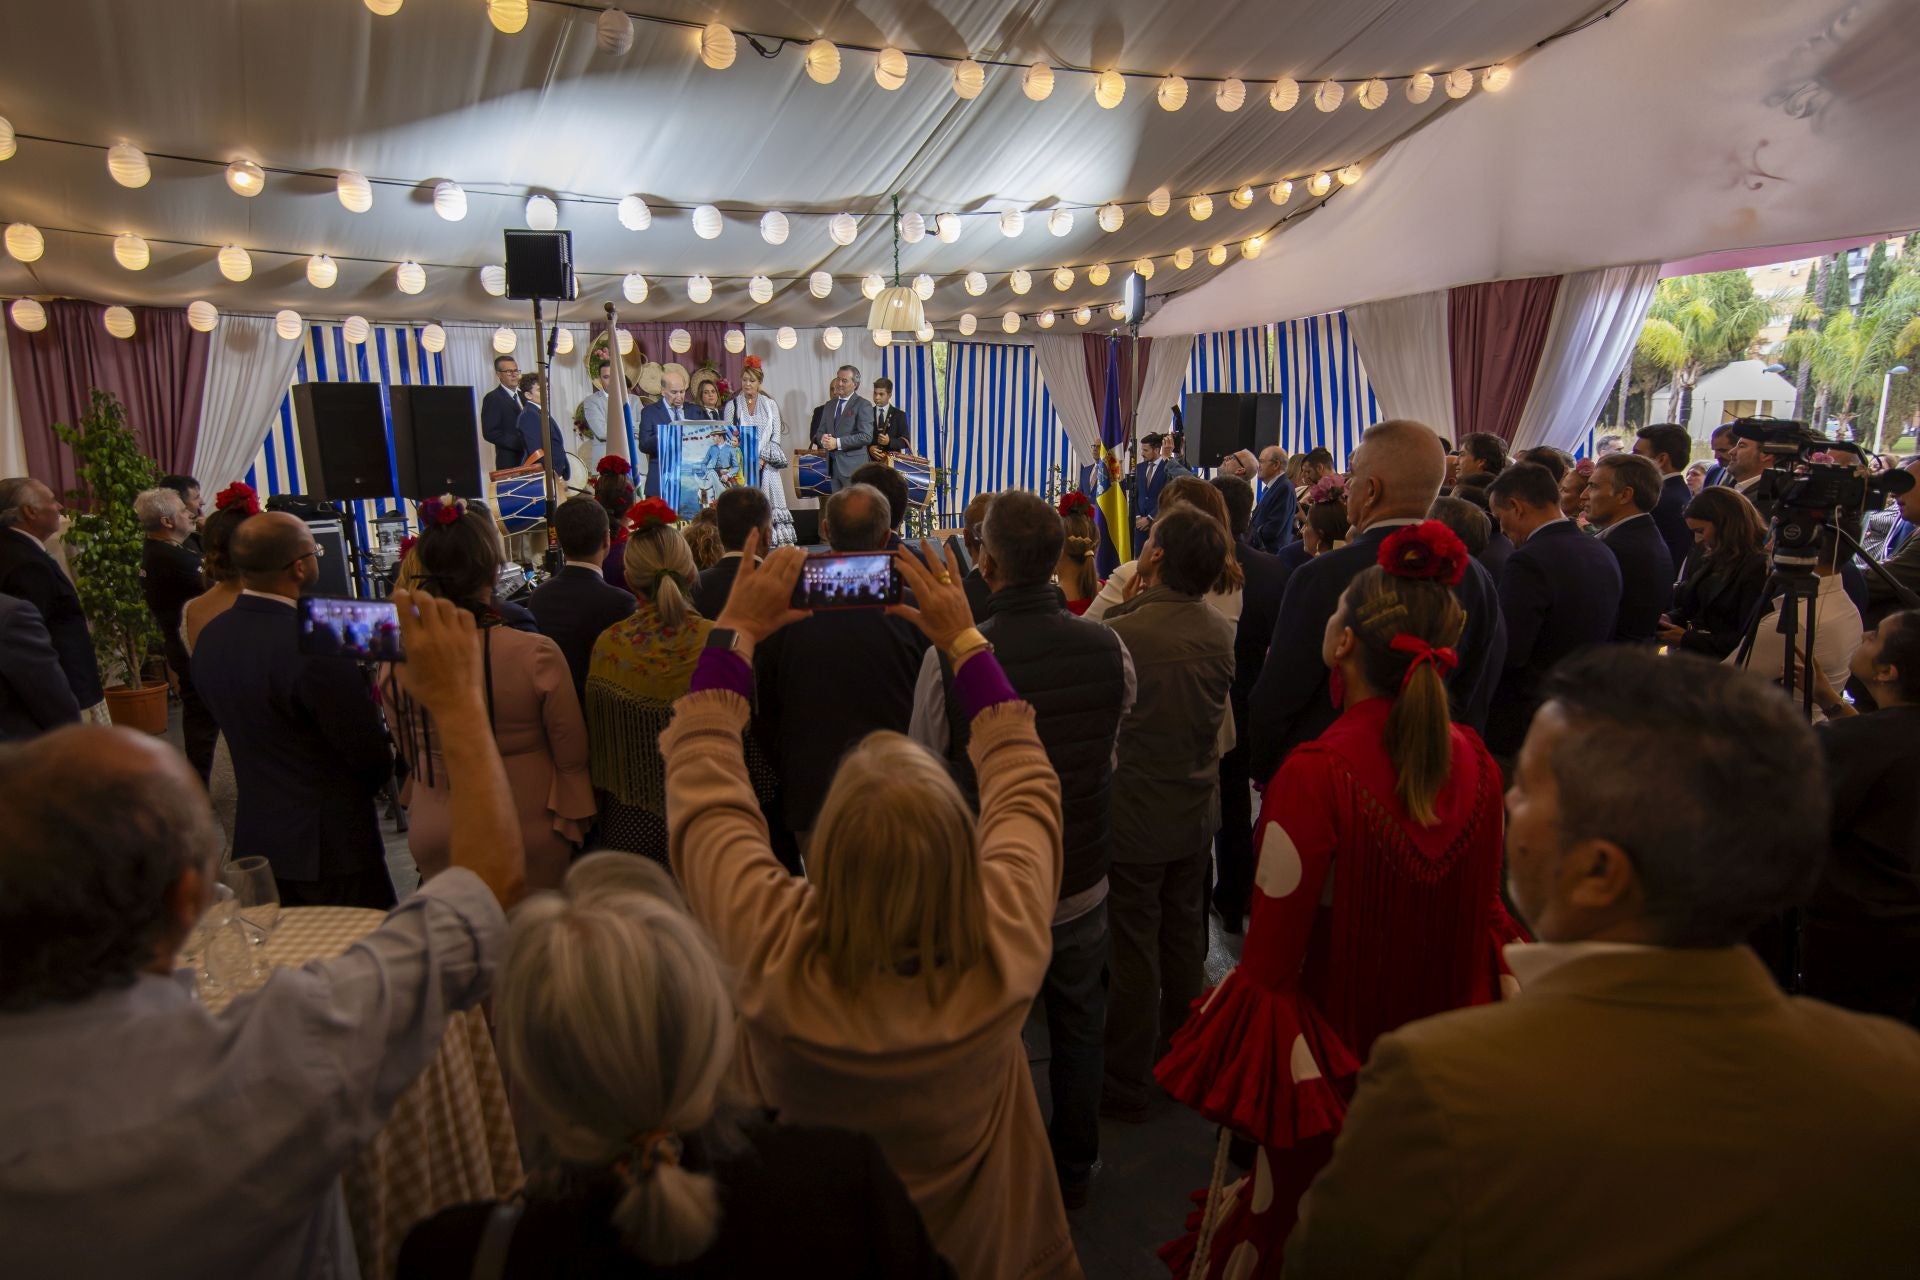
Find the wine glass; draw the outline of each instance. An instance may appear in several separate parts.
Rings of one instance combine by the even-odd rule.
[[[280,904],[277,886],[270,865],[263,856],[237,858],[221,869],[221,881],[233,890],[236,916],[249,930],[256,945],[265,945],[278,923]]]

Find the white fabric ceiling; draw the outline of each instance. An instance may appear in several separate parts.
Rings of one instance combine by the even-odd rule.
[[[1259,260],[1237,264],[1161,308],[1146,331],[1176,333],[1293,318],[1363,302],[1486,280],[1572,272],[1608,265],[1668,261],[1716,251],[1904,231],[1920,226],[1920,164],[1915,164],[1914,87],[1920,80],[1920,29],[1913,0],[1638,0],[1579,35],[1550,45],[1517,69],[1514,86],[1498,97],[1477,95],[1396,146],[1371,169],[1363,187],[1286,229]]]
[[[928,316],[942,322],[974,310],[986,331],[1000,312],[1113,302],[1130,259],[1155,256],[1154,294],[1206,281],[1208,246],[1239,241],[1310,203],[1302,183],[1284,211],[1265,201],[1193,222],[1182,198],[1371,158],[1435,117],[1533,113],[1551,92],[1526,65],[1501,101],[1407,103],[1397,82],[1382,109],[1272,111],[1265,95],[1275,77],[1359,79],[1512,59],[1595,10],[1599,0],[1242,0],[1191,6],[1148,0],[882,0],[797,7],[769,0],[656,0],[655,10],[697,22],[950,54],[1247,79],[1248,102],[1223,114],[1199,80],[1184,111],[1159,110],[1150,80],[1131,80],[1119,109],[1098,108],[1087,77],[1062,72],[1049,101],[1028,102],[1016,68],[989,68],[985,94],[969,103],[953,94],[947,65],[914,60],[905,89],[888,94],[873,83],[873,55],[847,50],[837,84],[813,84],[797,47],[765,61],[742,39],[738,63],[721,73],[699,65],[692,31],[640,22],[632,52],[618,59],[595,50],[593,7],[538,4],[520,35],[496,34],[479,0],[407,0],[397,16],[378,18],[357,0],[0,0],[8,54],[0,68],[0,113],[26,138],[0,169],[0,222],[29,221],[45,229],[46,255],[31,267],[0,257],[0,292],[167,304],[203,298],[228,311],[294,308],[313,318],[525,320],[526,305],[487,296],[475,269],[502,260],[500,229],[522,225],[527,194],[645,195],[657,210],[651,230],[625,231],[611,205],[562,201],[560,224],[573,230],[584,295],[571,317],[618,296],[619,272],[645,272],[655,291],[622,318],[859,325],[867,313],[854,276],[892,268],[886,217],[869,217],[852,247],[835,248],[822,217],[798,218],[784,247],[763,244],[752,212],[730,214],[722,238],[703,242],[667,203],[877,214],[893,192],[923,214],[1143,199],[1164,183],[1176,206],[1162,219],[1132,207],[1119,234],[1101,233],[1089,208],[1057,239],[1033,216],[1021,238],[1004,239],[990,218],[970,218],[958,243],[906,246],[902,270],[939,279]],[[269,175],[265,194],[247,201],[228,192],[218,168],[162,156],[237,158],[328,175],[346,168],[415,185],[378,185],[371,213],[346,213],[328,176]],[[101,147],[124,139],[154,155],[151,185],[128,191],[109,180]],[[219,276],[211,249],[162,243],[239,244],[254,251],[254,277],[236,285]],[[962,272],[1032,269],[1034,291],[1018,299],[1000,275],[981,299],[961,291]],[[1048,271],[1098,262],[1120,264],[1108,286],[1054,291]],[[108,236],[129,230],[152,241],[153,265],[135,274],[115,265]],[[470,213],[457,224],[431,210],[431,184],[447,177],[467,187]],[[427,264],[426,293],[399,294],[390,268],[350,257]],[[339,284],[323,292],[305,282],[304,256],[318,251],[339,260]],[[714,301],[695,307],[678,278],[698,271],[716,277]],[[1641,0],[1628,11],[1733,7],[1729,0]],[[759,271],[777,278],[773,302],[751,307],[744,279]],[[804,275],[822,268],[840,277],[828,302],[809,297]],[[1328,207],[1384,204],[1374,176]],[[1552,46],[1572,54],[1619,19]],[[1231,296],[1245,267],[1230,267],[1214,296]],[[1284,304],[1269,302],[1234,314],[1268,320]],[[1184,246],[1200,260],[1178,273],[1169,256]],[[1220,327],[1188,311],[1188,328]]]

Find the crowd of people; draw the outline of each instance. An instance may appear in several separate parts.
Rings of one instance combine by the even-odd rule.
[[[0,1236],[22,1274],[337,1274],[338,1175],[426,1064],[454,1012],[488,1002],[531,1178],[511,1200],[453,1206],[414,1226],[398,1262],[405,1277],[760,1273],[994,1277],[1080,1275],[1069,1215],[1101,1193],[1101,1124],[1137,1124],[1178,1103],[1219,1129],[1210,1185],[1166,1203],[1166,1263],[1178,1276],[1903,1275],[1920,1249],[1920,797],[1918,488],[1862,524],[1874,567],[1829,536],[1804,588],[1784,595],[1771,565],[1769,459],[1737,425],[1696,487],[1687,430],[1659,424],[1591,464],[1473,432],[1453,445],[1411,420],[1373,425],[1350,455],[1236,454],[1205,479],[1151,434],[1128,486],[1134,556],[1100,577],[1105,517],[1084,494],[985,493],[968,502],[957,546],[905,545],[906,483],[868,452],[892,421],[844,368],[809,432],[835,477],[820,529],[831,552],[891,556],[901,601],[882,608],[796,609],[807,564],[783,502],[743,485],[686,521],[614,456],[552,518],[565,564],[521,607],[494,595],[506,547],[485,510],[453,496],[422,502],[393,596],[406,660],[374,666],[300,651],[293,619],[322,553],[305,523],[230,486],[204,521],[190,480],[140,495],[148,595],[182,699],[183,750],[95,723],[101,683],[71,585],[46,549],[61,507],[37,480],[0,480],[0,813]],[[265,853],[285,904],[392,908],[366,942],[211,1015],[170,975],[229,853]],[[379,822],[382,804],[404,806],[421,887],[397,903]],[[1208,991],[1209,916],[1239,941],[1238,963]],[[1050,1044],[1044,1109],[1022,1038],[1037,1015]],[[735,420],[779,433],[778,414],[750,377]],[[1816,627],[1811,653],[1795,654],[1780,613]]]

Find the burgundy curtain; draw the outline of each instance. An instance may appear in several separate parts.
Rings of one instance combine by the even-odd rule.
[[[1561,277],[1553,276],[1467,285],[1449,290],[1449,340],[1456,432],[1489,432],[1511,443],[1536,375]]]
[[[1096,416],[1103,418],[1106,393],[1109,351],[1109,337],[1105,335],[1082,334],[1088,381]],[[1123,338],[1117,344],[1119,366],[1120,414],[1128,441],[1134,439],[1135,426],[1132,400],[1134,393],[1134,364],[1130,341]],[[1152,338],[1139,340],[1142,377],[1151,360]]]
[[[744,331],[744,326],[737,322],[709,321],[683,321],[679,322],[622,322],[619,327],[633,335],[638,350],[648,360],[661,363],[678,362],[691,371],[709,363],[724,377],[735,392],[740,389],[745,353],[735,354],[728,352],[723,344],[727,331]],[[669,347],[669,336],[674,328],[684,328],[690,335],[691,345],[688,353],[676,354]],[[594,332],[598,335],[603,325],[594,325]]]
[[[132,307],[137,329],[128,341],[112,337],[103,326],[104,305],[71,299],[46,302],[47,328],[31,335],[14,328],[7,338],[30,473],[64,495],[76,482],[71,452],[53,434],[53,423],[75,424],[90,408],[93,387],[117,395],[143,450],[166,473],[188,473],[199,433],[210,336],[191,330],[183,308]]]

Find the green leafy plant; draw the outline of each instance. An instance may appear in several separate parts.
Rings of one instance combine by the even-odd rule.
[[[89,412],[76,427],[55,423],[53,430],[74,454],[77,486],[66,495],[73,512],[64,544],[102,671],[123,670],[130,686],[139,687],[145,656],[160,637],[143,595],[141,569],[144,534],[134,510],[135,496],[157,483],[158,469],[142,452],[117,397],[94,388]]]

